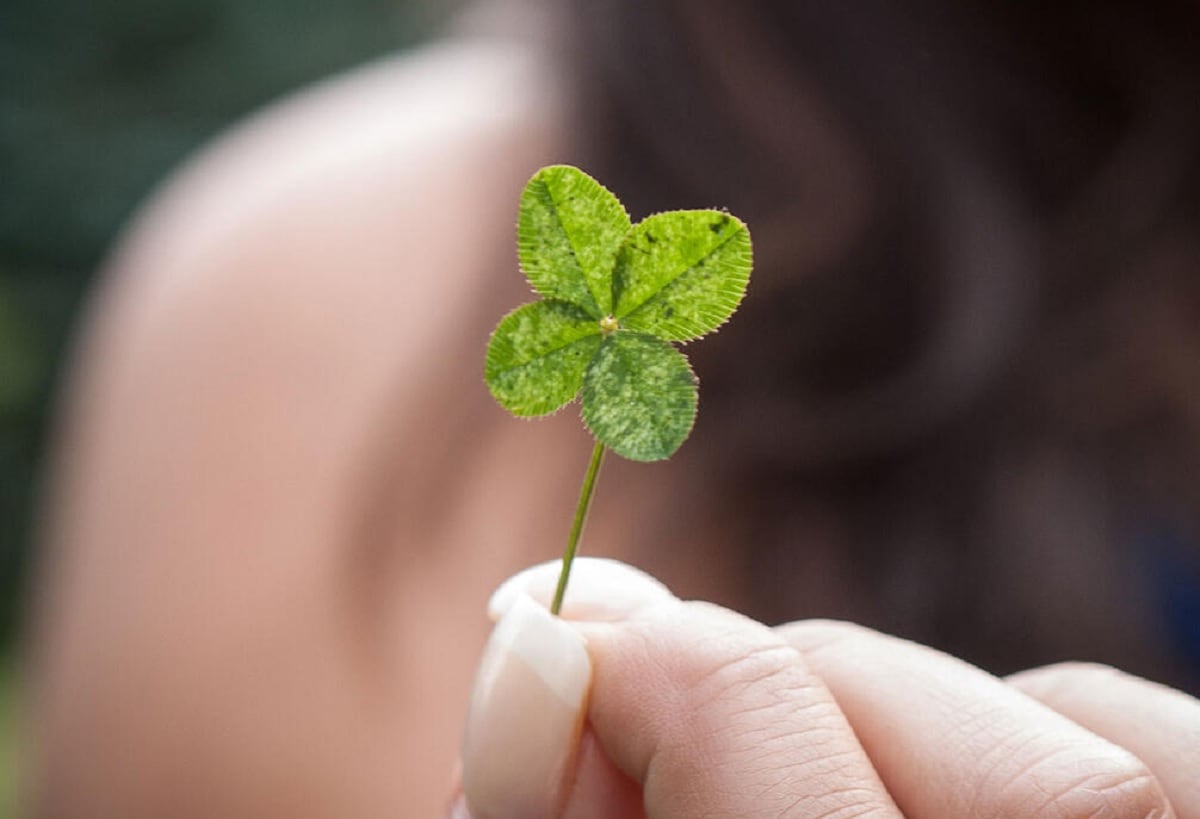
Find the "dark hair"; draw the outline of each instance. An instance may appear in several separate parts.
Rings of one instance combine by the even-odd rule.
[[[816,615],[850,617],[944,647],[999,671],[1070,656],[1113,662],[1185,685],[1182,642],[1171,650],[1171,593],[1159,580],[1192,571],[1200,596],[1200,230],[1200,8],[1189,2],[974,2],[615,0],[575,4],[574,58],[580,67],[580,157],[640,215],[682,203],[725,206],[749,221],[757,247],[751,293],[734,323],[691,353],[705,382],[695,446],[713,463],[713,492],[734,500],[744,539],[750,612],[769,621]]]

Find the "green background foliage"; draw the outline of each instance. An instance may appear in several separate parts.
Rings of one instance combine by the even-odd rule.
[[[443,0],[346,0],[336,3],[307,3],[294,0],[4,0],[0,5],[0,815],[11,815],[12,709],[12,659],[30,560],[31,512],[35,504],[54,388],[72,327],[92,275],[121,224],[166,171],[237,118],[284,93],[339,70],[417,42],[434,30],[457,4]]]

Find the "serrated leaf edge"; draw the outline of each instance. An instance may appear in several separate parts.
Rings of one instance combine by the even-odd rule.
[[[578,304],[560,299],[542,298],[519,305],[502,316],[489,336],[485,351],[483,381],[490,395],[504,410],[514,417],[528,420],[549,417],[561,411],[579,398],[582,386],[576,390],[572,397],[556,407],[544,412],[523,414],[512,410],[496,393],[492,386],[488,368],[491,358],[490,354],[493,341],[501,325],[517,312],[536,304],[560,304],[582,310]],[[551,349],[542,355],[547,355],[566,348],[579,341],[602,334],[597,324],[595,333],[589,333],[561,346]],[[498,372],[507,372],[516,368],[509,368]],[[595,354],[588,361],[589,366]]]
[[[700,399],[700,380],[692,366],[690,359],[685,353],[677,348],[674,343],[660,338],[652,334],[625,330],[619,330],[615,332],[642,336],[656,341],[669,347],[683,359],[695,390],[696,400],[687,430],[676,447],[670,452],[660,458],[645,459],[635,458],[623,454],[605,442],[599,437],[588,422],[583,410],[582,388],[577,396],[580,404],[580,419],[588,433],[596,440],[602,442],[611,451],[625,459],[641,463],[655,463],[669,459],[680,449],[690,436],[694,428],[699,413]],[[600,353],[598,349],[592,360]]]
[[[721,213],[739,224],[745,232],[751,260],[751,272],[734,307],[726,318],[704,333],[680,339],[663,339],[651,333],[641,333],[669,343],[686,345],[714,334],[728,323],[744,301],[753,269],[753,238],[748,226],[745,222],[724,208],[712,208],[680,209],[657,211],[648,215],[630,228],[614,256],[614,266],[611,272],[612,284],[615,289],[615,270],[616,258],[632,238],[637,228],[651,218],[675,213]],[[618,320],[631,314],[645,305],[670,284],[694,268],[693,266],[674,277],[636,306],[620,315],[616,316]],[[710,255],[733,239],[735,232],[712,249]],[[614,289],[613,300],[615,308],[616,296]]]
[[[518,268],[535,293],[547,299],[567,302],[582,309],[598,320],[604,317],[581,264],[579,263],[578,250],[570,234],[566,234],[567,241],[577,266],[584,277],[584,285],[592,301],[592,305],[581,305],[561,299],[551,299],[537,289],[520,257],[520,220],[519,215],[516,226],[518,238]],[[616,194],[593,176],[580,168],[563,163],[541,167],[531,176],[522,189],[521,199],[530,185],[539,177],[550,171],[565,170],[576,172],[586,177],[613,199],[628,222],[632,222],[628,209]],[[631,224],[612,257],[612,265],[608,271],[610,291],[612,287],[612,278],[617,256],[635,226]],[[559,205],[548,185],[547,191],[557,213]]]

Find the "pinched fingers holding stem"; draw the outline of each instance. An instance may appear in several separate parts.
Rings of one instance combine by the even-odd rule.
[[[589,718],[601,746],[618,768],[641,786],[646,814],[654,819],[679,819],[704,816],[785,819],[805,817],[897,817],[901,816],[827,687],[809,669],[798,652],[767,627],[722,608],[702,603],[680,603],[649,608],[623,623],[588,626],[585,630],[596,670]]]
[[[804,817],[897,817],[901,816],[826,686],[806,666],[799,652],[768,627],[716,606],[681,602],[652,580],[610,560],[577,563],[567,615],[600,618],[567,623],[550,617],[535,599],[547,594],[538,571],[500,589],[492,603],[501,617],[480,669],[463,752],[463,786],[472,819],[546,819],[726,817],[784,819]],[[579,755],[574,752],[585,712],[588,726]],[[612,591],[619,586],[624,603],[614,607]],[[586,642],[587,663],[577,660]],[[590,701],[585,693],[590,675]]]
[[[697,816],[784,819],[847,817],[1137,817],[1197,817],[1194,776],[1200,705],[1183,695],[1107,671],[1112,686],[1087,683],[1080,668],[1031,671],[1008,683],[940,652],[852,625],[812,621],[772,629],[714,605],[680,602],[655,580],[613,560],[579,562],[564,618],[552,618],[545,609],[558,568],[554,563],[525,572],[498,590],[490,608],[499,621],[480,668],[463,750],[463,801],[456,815],[482,819],[665,819]]]

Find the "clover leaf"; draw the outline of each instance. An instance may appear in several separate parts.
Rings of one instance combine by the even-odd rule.
[[[526,185],[519,204],[518,249],[522,269],[543,300],[520,307],[502,320],[490,340],[484,372],[491,394],[509,411],[523,417],[555,412],[581,394],[584,423],[600,443],[624,457],[640,461],[663,460],[675,452],[692,429],[697,405],[696,383],[686,357],[669,343],[691,341],[715,330],[728,319],[742,300],[752,267],[749,230],[738,218],[716,209],[658,213],[633,226],[619,200],[588,175],[573,167],[560,165],[540,169]]]
[[[752,265],[751,240],[745,223],[720,210],[689,210],[657,213],[634,225],[618,199],[591,177],[572,166],[558,165],[540,169],[528,182],[520,198],[518,218],[518,257],[525,276],[542,299],[520,307],[503,318],[490,338],[485,361],[485,379],[493,397],[514,415],[529,417],[555,412],[582,394],[582,419],[596,440],[579,501],[551,611],[557,615],[606,448],[634,461],[658,461],[669,457],[681,446],[693,427],[698,403],[697,382],[686,357],[672,343],[698,339],[726,322],[744,297]]]

